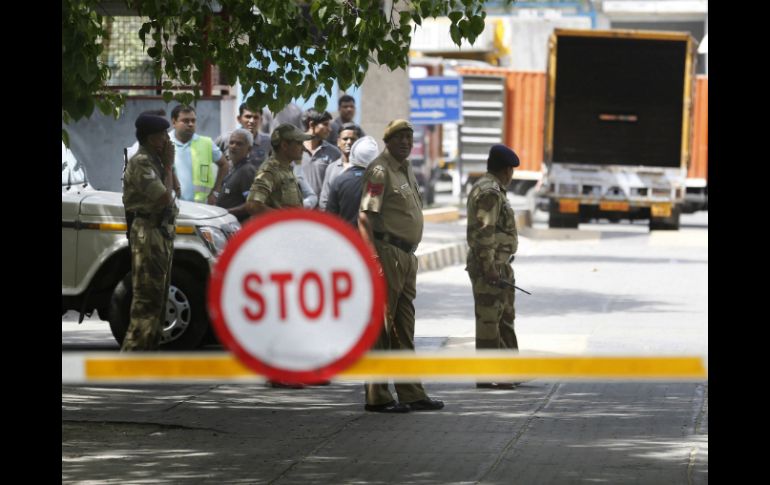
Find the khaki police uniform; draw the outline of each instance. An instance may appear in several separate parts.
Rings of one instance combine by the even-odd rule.
[[[260,202],[271,208],[276,209],[299,207],[303,207],[303,202],[298,182],[291,166],[280,162],[273,155],[261,165],[255,177],[246,200]]]
[[[130,323],[121,348],[122,351],[139,350],[154,350],[159,347],[168,297],[173,253],[173,240],[175,233],[175,219],[179,209],[174,202],[171,207],[159,205],[158,200],[168,190],[163,181],[164,171],[160,159],[142,145],[127,164],[123,182],[123,201],[126,213],[133,213],[134,217],[129,236],[132,264],[132,280],[133,296],[130,313]]]
[[[476,328],[476,349],[519,349],[514,328],[514,291],[508,288],[502,289],[488,284],[484,278],[485,274],[489,272],[500,274],[503,279],[514,282],[513,268],[507,262],[510,255],[515,254],[518,246],[518,238],[513,211],[507,198],[505,189],[494,175],[486,173],[474,185],[468,197],[467,210],[467,240],[469,248],[466,267],[472,284],[475,306]]]
[[[374,242],[382,267],[387,284],[388,295],[386,316],[383,330],[373,348],[381,350],[414,350],[415,311],[413,301],[416,296],[417,259],[414,253],[422,237],[423,227],[422,203],[409,159],[399,162],[385,149],[368,167],[364,175],[360,210],[369,213],[375,238]],[[394,401],[387,383],[365,383],[366,403],[370,405],[379,405]],[[400,403],[409,403],[428,398],[421,383],[396,383],[395,387]]]

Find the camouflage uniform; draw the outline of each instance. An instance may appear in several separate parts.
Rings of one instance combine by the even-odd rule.
[[[304,207],[300,188],[291,166],[280,162],[272,156],[261,165],[255,177],[246,201],[258,201],[273,209],[278,209],[296,207]]]
[[[502,289],[488,284],[484,278],[485,273],[492,272],[509,281],[514,281],[513,269],[507,262],[509,256],[516,253],[518,242],[514,213],[507,199],[505,189],[494,175],[486,172],[474,185],[468,197],[467,210],[467,241],[469,247],[466,266],[472,285],[475,305],[476,327],[476,349],[519,349],[514,328],[515,311],[514,306],[514,292],[510,289]]]
[[[143,145],[136,153],[128,162],[123,180],[123,201],[126,212],[134,212],[136,215],[130,230],[130,240],[133,296],[130,313],[130,323],[121,348],[122,351],[141,350],[156,350],[159,346],[166,310],[171,270],[175,229],[174,221],[178,212],[177,204],[172,204],[170,211],[157,203],[167,189],[163,182],[164,171],[159,158],[148,151]]]
[[[414,350],[415,311],[413,301],[416,296],[417,259],[413,250],[407,251],[383,240],[379,235],[387,234],[416,247],[422,238],[423,226],[422,203],[409,159],[399,162],[385,149],[368,167],[364,175],[360,210],[370,212],[375,238],[374,242],[387,284],[387,310],[384,328],[373,348],[379,350]],[[370,405],[379,405],[394,401],[386,383],[365,383],[366,403]],[[428,398],[421,383],[396,383],[395,388],[400,402],[409,403]]]

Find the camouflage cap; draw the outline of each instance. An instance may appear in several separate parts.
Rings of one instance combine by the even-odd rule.
[[[405,130],[409,130],[414,131],[413,126],[410,122],[404,119],[397,119],[392,121],[388,124],[386,128],[383,136],[383,140],[387,141],[392,135],[399,131]]]
[[[310,140],[312,136],[302,132],[301,130],[294,125],[289,123],[283,123],[274,129],[271,135],[271,142],[276,143],[281,140],[290,141],[303,141]]]

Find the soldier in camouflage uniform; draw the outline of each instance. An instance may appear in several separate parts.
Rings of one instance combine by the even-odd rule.
[[[128,225],[128,234],[131,257],[133,295],[130,313],[130,323],[121,347],[121,351],[155,350],[159,347],[169,289],[173,250],[173,239],[175,232],[175,219],[178,212],[173,192],[174,184],[173,166],[174,160],[174,147],[166,131],[170,124],[163,117],[142,114],[136,120],[136,136],[140,146],[136,154],[127,162],[123,183],[123,199]]]
[[[373,349],[414,350],[415,311],[413,301],[416,296],[417,259],[414,253],[422,237],[423,227],[422,203],[417,183],[408,157],[413,146],[413,127],[407,120],[394,120],[388,124],[383,137],[387,149],[371,162],[363,176],[363,185],[358,224],[360,234],[378,256],[385,277],[388,295],[385,323]],[[394,400],[386,383],[365,383],[366,411],[392,413],[439,410],[444,407],[443,401],[429,399],[421,383],[396,383],[395,388],[400,402]]]
[[[494,145],[490,150],[487,163],[487,172],[474,184],[467,201],[467,242],[469,247],[466,267],[471,281],[475,305],[476,329],[476,349],[507,349],[517,351],[518,345],[514,327],[515,314],[513,289],[498,287],[501,278],[513,283],[514,277],[508,258],[517,252],[518,238],[513,211],[506,196],[506,188],[512,180],[514,168],[519,165],[519,159],[513,151],[504,145]],[[515,383],[477,383],[478,388],[513,388]]]
[[[303,151],[302,142],[312,137],[304,133],[292,124],[286,123],[278,126],[271,135],[271,145],[273,149],[273,154],[260,167],[255,177],[247,198],[246,209],[252,216],[272,210],[286,208],[303,208],[303,200],[300,188],[292,168],[292,162],[301,160]]]
[[[246,210],[253,216],[276,210],[291,208],[303,208],[303,199],[301,189],[291,163],[302,159],[303,147],[303,141],[313,138],[292,124],[284,123],[275,128],[271,136],[272,155],[261,165],[254,179],[247,198]],[[269,386],[281,388],[303,388],[305,385],[276,381],[268,381]]]

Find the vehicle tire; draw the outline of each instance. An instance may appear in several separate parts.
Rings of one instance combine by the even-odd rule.
[[[650,217],[649,226],[650,231],[655,230],[679,230],[681,209],[678,205],[672,208],[671,216],[667,217],[657,218]]]
[[[580,220],[579,214],[565,214],[558,211],[558,203],[555,204],[552,200],[549,210],[548,228],[578,228]]]
[[[204,283],[184,268],[173,268],[160,350],[194,350],[200,346],[209,327],[209,322],[206,312]],[[131,272],[119,282],[112,296],[109,314],[110,329],[117,342],[122,345],[130,320],[130,308],[132,293]]]

